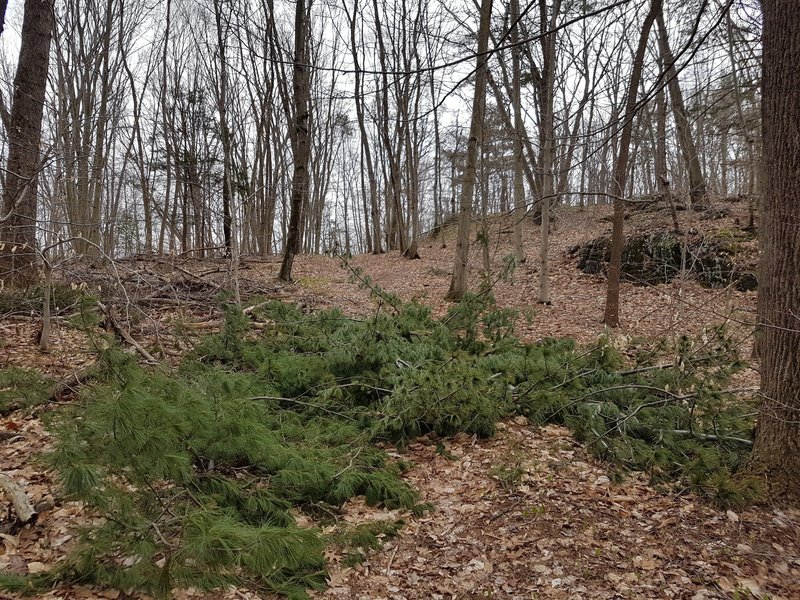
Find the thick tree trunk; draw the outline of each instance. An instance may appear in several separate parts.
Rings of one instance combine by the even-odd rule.
[[[487,53],[491,16],[492,0],[482,0],[478,40],[478,54],[470,133],[467,150],[467,159],[463,178],[460,201],[458,233],[453,271],[449,289],[446,297],[451,300],[461,300],[466,290],[467,272],[473,199],[475,183],[479,141],[482,137],[485,108],[485,98],[488,58]]]
[[[652,0],[651,6],[643,24],[635,56],[627,94],[619,149],[614,170],[614,203],[611,256],[608,272],[607,293],[603,323],[608,327],[619,327],[619,301],[622,251],[624,243],[624,200],[629,154],[635,114],[637,92],[641,78],[648,37],[654,21],[661,10],[662,0]]]
[[[0,252],[0,277],[10,283],[23,284],[35,276],[37,205],[37,173],[40,167],[39,162],[43,111],[49,63],[49,52],[54,22],[54,5],[52,0],[25,0],[19,61],[15,78],[8,136],[9,148],[5,189],[3,195],[3,210],[0,214],[0,244],[6,245]]]
[[[761,247],[758,308],[759,332],[758,340],[761,363],[761,400],[756,439],[749,466],[750,471],[764,478],[771,495],[800,499],[800,357],[800,173],[797,163],[800,152],[800,44],[800,13],[794,0],[764,0],[762,128],[763,132],[763,167],[759,240]]]

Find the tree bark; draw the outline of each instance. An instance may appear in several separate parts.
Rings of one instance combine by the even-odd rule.
[[[689,177],[691,207],[699,209],[704,206],[707,190],[695,143],[691,132],[691,128],[675,65],[675,59],[672,54],[670,47],[662,9],[657,16],[657,20],[659,32],[658,38],[661,58],[666,68],[666,77],[675,121],[682,153]]]
[[[555,33],[544,34],[554,29],[561,5],[561,0],[553,0],[551,19],[547,18],[547,0],[540,0],[540,13],[542,36],[541,40],[543,57],[542,68],[541,120],[542,124],[542,154],[541,158],[542,174],[541,217],[541,234],[539,258],[539,272],[538,301],[543,304],[550,304],[549,268],[549,256],[550,208],[554,197],[554,176],[553,172],[555,132],[554,121],[554,84],[556,60],[556,42]]]
[[[27,523],[33,520],[37,514],[26,493],[8,474],[0,472],[0,489],[3,489],[11,501],[20,523]]]
[[[297,0],[295,19],[295,51],[293,85],[294,105],[293,120],[294,134],[293,138],[294,160],[291,197],[291,211],[285,248],[279,278],[284,281],[290,281],[294,257],[300,250],[300,225],[302,209],[308,196],[308,167],[310,155],[310,142],[309,138],[310,122],[310,91],[307,61],[307,21],[306,0]]]
[[[513,186],[513,201],[514,209],[513,218],[514,226],[513,241],[515,258],[520,263],[524,263],[526,259],[523,244],[523,223],[526,210],[524,192],[524,166],[523,143],[524,127],[521,106],[521,63],[520,56],[522,52],[518,45],[519,37],[519,0],[511,0],[510,7],[511,28],[512,58],[512,101],[514,117],[514,132],[513,145],[514,163]]]
[[[662,0],[652,0],[650,8],[643,24],[633,63],[633,67],[628,89],[623,120],[623,127],[620,138],[620,146],[614,169],[614,188],[615,192],[613,214],[611,258],[608,270],[607,292],[603,322],[608,327],[619,327],[619,301],[622,251],[624,243],[624,197],[631,140],[635,114],[637,93],[642,74],[644,58],[649,34],[658,13],[660,15]]]
[[[466,290],[467,268],[469,252],[470,231],[472,218],[472,208],[476,175],[476,167],[478,155],[478,143],[482,136],[484,117],[488,58],[487,51],[491,18],[492,0],[482,0],[481,4],[476,75],[470,130],[467,152],[467,159],[461,189],[458,232],[453,271],[449,289],[446,298],[452,300],[461,300]]]
[[[764,0],[762,125],[763,149],[760,225],[760,249],[758,313],[759,330],[758,343],[761,362],[761,399],[755,443],[748,470],[764,479],[771,496],[800,500],[800,350],[800,192],[800,170],[797,165],[800,154],[800,43],[800,13],[794,0]]]
[[[0,214],[0,243],[5,246],[0,252],[0,277],[11,284],[23,284],[35,277],[37,205],[37,173],[40,167],[39,163],[43,112],[49,64],[49,53],[54,23],[54,0],[25,0],[19,61],[15,78],[8,139],[9,148],[5,189],[3,195],[3,210]]]
[[[361,72],[356,37],[356,21],[358,13],[358,0],[353,1],[352,12],[352,17],[348,12],[346,0],[342,4],[350,26],[350,33],[351,51],[354,63],[354,98],[360,135],[360,141],[364,160],[366,164],[369,187],[369,220],[372,226],[371,231],[367,233],[371,240],[372,254],[382,254],[382,249],[377,177],[373,163],[367,130],[365,125],[362,77]]]
[[[375,28],[378,45],[378,54],[381,73],[381,80],[380,103],[378,109],[378,116],[380,139],[384,147],[385,159],[389,189],[387,196],[386,224],[387,228],[387,246],[389,250],[398,249],[401,254],[405,252],[407,245],[403,223],[401,190],[400,153],[404,125],[397,121],[395,128],[398,134],[399,143],[396,149],[390,135],[389,83],[387,59],[389,55],[386,48],[380,16],[382,13],[377,0],[373,0],[373,5]],[[400,111],[398,106],[397,120],[400,120]]]

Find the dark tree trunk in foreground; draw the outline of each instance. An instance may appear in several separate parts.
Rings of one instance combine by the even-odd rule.
[[[294,257],[300,251],[300,226],[302,209],[308,195],[310,144],[309,136],[310,124],[310,93],[307,44],[308,15],[305,0],[297,0],[295,20],[295,53],[293,87],[294,103],[293,118],[294,122],[290,126],[294,127],[293,139],[294,161],[291,198],[291,209],[286,243],[279,278],[284,281],[290,281]]]
[[[5,190],[3,194],[3,210],[0,214],[0,248],[0,277],[13,284],[23,284],[35,275],[37,199],[36,177],[39,166],[43,109],[47,81],[49,52],[54,22],[53,0],[25,0],[19,60],[14,83],[13,97],[8,132],[9,149]]]
[[[644,58],[650,31],[657,15],[661,9],[662,0],[652,0],[651,6],[643,25],[634,60],[626,101],[623,126],[620,138],[620,147],[614,170],[614,201],[611,258],[608,271],[607,293],[603,323],[610,327],[619,327],[619,300],[622,254],[624,242],[624,196],[626,187],[630,146],[636,109],[636,100],[642,73]]]
[[[800,499],[800,69],[800,14],[795,0],[764,0],[762,125],[763,129],[763,169],[760,220],[760,248],[758,318],[760,329],[758,341],[761,364],[761,400],[756,439],[749,467],[751,472],[763,478],[771,495]]]

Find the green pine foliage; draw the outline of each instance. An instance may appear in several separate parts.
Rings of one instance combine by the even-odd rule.
[[[49,390],[52,383],[32,369],[9,367],[0,370],[0,416],[14,410],[35,406],[47,402]]]
[[[416,493],[400,479],[404,465],[390,460],[382,448],[389,444],[401,445],[422,434],[447,436],[462,432],[491,437],[499,420],[515,414],[527,415],[534,423],[565,423],[595,454],[624,468],[646,471],[659,480],[677,480],[731,505],[753,496],[754,486],[731,477],[746,455],[752,434],[752,407],[723,390],[739,365],[732,345],[722,329],[695,343],[687,339],[659,352],[636,352],[633,366],[604,339],[590,348],[579,348],[569,339],[523,344],[512,335],[517,314],[497,308],[490,293],[469,295],[440,320],[419,304],[405,304],[377,289],[380,307],[369,319],[352,319],[335,310],[307,314],[291,304],[263,302],[252,316],[269,326],[253,330],[242,311],[226,306],[224,331],[205,339],[176,371],[141,368],[131,356],[111,348],[104,357],[105,375],[83,392],[80,401],[50,414],[57,445],[47,461],[59,472],[65,493],[88,504],[99,517],[84,532],[80,548],[52,577],[145,591],[164,598],[177,586],[212,588],[234,584],[300,598],[325,582],[323,551],[326,543],[350,547],[355,560],[391,531],[362,531],[350,541],[296,525],[298,510],[312,515],[329,514],[351,497],[362,496],[372,505],[419,510]],[[20,581],[0,579],[0,586],[15,587]]]

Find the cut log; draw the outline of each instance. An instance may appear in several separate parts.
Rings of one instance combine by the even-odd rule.
[[[0,472],[0,486],[10,500],[20,523],[28,523],[36,519],[37,514],[26,494],[22,488],[8,475]]]

